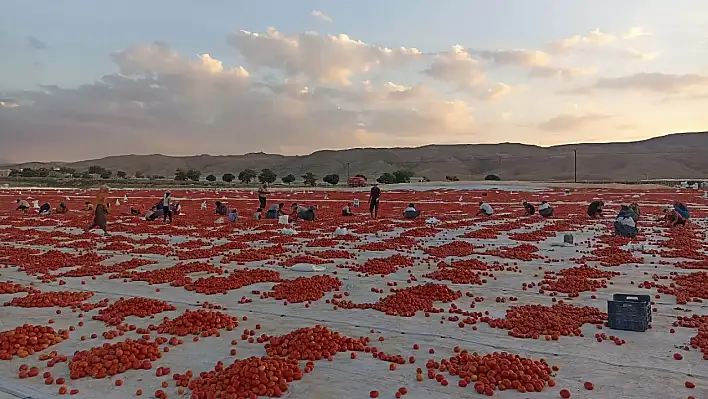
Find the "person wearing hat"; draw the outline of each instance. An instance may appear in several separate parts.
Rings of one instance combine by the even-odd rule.
[[[163,223],[165,223],[169,217],[169,223],[171,224],[173,220],[172,221],[173,214],[172,210],[170,207],[170,191],[166,191],[164,195],[162,202],[163,218]]]
[[[523,203],[522,203],[525,209],[525,215],[527,216],[534,215],[535,211],[535,207],[530,203],[528,201],[524,200]]]
[[[667,227],[671,227],[682,226],[686,224],[686,220],[681,213],[676,210],[674,206],[666,206],[664,209],[664,217],[658,220],[661,221],[662,219]]]

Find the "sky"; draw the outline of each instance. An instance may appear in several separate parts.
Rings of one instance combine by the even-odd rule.
[[[74,161],[121,154],[220,155],[260,152],[304,155],[320,149],[417,146],[431,144],[516,142],[545,146],[581,142],[633,141],[675,132],[704,131],[708,125],[708,5],[705,0],[594,0],[453,0],[321,1],[261,0],[164,1],[2,0],[0,16],[0,161]]]

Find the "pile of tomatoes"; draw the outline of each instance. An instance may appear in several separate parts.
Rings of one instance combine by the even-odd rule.
[[[25,324],[12,330],[6,331],[0,333],[0,360],[11,360],[15,356],[25,358],[43,350],[53,345],[60,343],[69,338],[68,332],[61,330],[57,332],[52,327]]]
[[[362,337],[358,339],[349,338],[327,328],[317,324],[314,328],[302,328],[281,336],[274,337],[270,337],[265,346],[268,356],[286,357],[297,360],[308,360],[313,361],[330,358],[339,352],[356,351],[364,351],[369,344],[369,338]]]

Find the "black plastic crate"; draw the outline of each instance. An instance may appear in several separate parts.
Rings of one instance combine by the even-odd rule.
[[[648,328],[651,316],[651,311],[646,302],[634,301],[630,300],[628,301],[608,301],[608,324],[610,329],[641,332],[645,332]]]
[[[613,301],[620,301],[639,302],[645,304],[647,315],[649,322],[652,322],[651,299],[650,295],[623,294],[622,294],[613,294]]]

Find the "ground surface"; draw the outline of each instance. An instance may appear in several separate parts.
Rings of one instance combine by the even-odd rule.
[[[561,188],[521,192],[448,189],[385,192],[379,221],[361,215],[346,219],[338,215],[343,204],[357,197],[365,204],[362,193],[289,191],[271,194],[270,202],[319,204],[318,222],[291,224],[297,235],[284,235],[280,224],[245,220],[217,225],[211,206],[220,199],[247,216],[258,204],[251,192],[174,191],[186,214],[175,217],[174,225],[147,222],[128,214],[129,205],[149,207],[161,197],[160,191],[111,191],[111,202],[128,200],[112,209],[109,238],[79,230],[91,221],[90,213],[77,211],[93,193],[78,191],[0,191],[0,301],[0,331],[6,332],[26,324],[52,327],[58,335],[67,332],[61,342],[32,354],[15,350],[32,344],[15,339],[13,360],[0,360],[0,398],[53,398],[63,385],[78,398],[132,398],[140,388],[148,398],[161,388],[168,397],[191,397],[188,387],[180,395],[171,375],[214,370],[219,360],[226,366],[250,356],[266,356],[266,340],[318,324],[352,338],[369,337],[368,347],[405,359],[393,370],[390,362],[365,351],[340,353],[315,362],[312,371],[302,359],[303,379],[289,383],[285,398],[366,398],[373,389],[383,398],[393,397],[398,388],[405,387],[409,398],[477,397],[474,381],[491,375],[477,364],[468,387],[459,387],[460,379],[439,364],[465,350],[481,354],[505,352],[557,366],[546,375],[542,392],[520,393],[518,389],[501,390],[495,385],[494,396],[504,398],[557,398],[565,388],[576,398],[708,398],[708,373],[701,349],[708,353],[708,318],[681,321],[677,318],[707,315],[701,300],[708,298],[708,255],[705,233],[708,202],[700,192],[661,190],[631,192],[614,189],[574,189],[566,196]],[[81,367],[82,351],[141,337],[136,331],[203,307],[205,302],[224,308],[215,310],[238,318],[238,327],[217,329],[220,336],[183,336],[181,345],[161,341],[174,335],[151,330],[146,338],[158,346],[162,357],[151,362],[151,370],[129,370],[99,379],[77,374],[71,380],[70,365]],[[611,330],[603,324],[608,301],[614,293],[649,294],[654,298],[652,328],[644,333]],[[141,318],[133,315],[110,322],[91,319],[122,298],[150,298],[175,308]],[[637,202],[642,206],[641,235],[631,242],[613,237],[609,227],[620,203]],[[686,228],[669,230],[655,224],[661,208],[677,198],[690,206],[693,220]],[[71,213],[49,217],[25,216],[15,211],[15,198],[68,203]],[[557,209],[555,218],[523,217],[521,201],[549,200]],[[586,205],[595,197],[607,202],[607,219],[592,220],[585,216]],[[398,217],[408,202],[415,202],[425,217],[405,222]],[[494,218],[472,217],[481,198],[495,206]],[[560,271],[583,265],[614,273],[595,276],[596,270],[581,268],[575,277],[562,278]],[[75,304],[44,303],[58,298],[50,292],[75,292]],[[0,334],[0,357],[10,352],[8,333]],[[566,232],[574,234],[575,246],[555,246]],[[302,265],[316,263],[325,270],[314,272],[294,271]],[[39,368],[39,376],[25,377],[21,365]],[[351,304],[371,304],[392,295],[370,309],[353,309]],[[132,314],[151,309],[143,302],[128,310]],[[424,223],[427,215],[442,220],[433,227]],[[171,368],[167,376],[156,377],[158,366]],[[536,304],[547,308],[520,308],[514,318],[514,307]],[[351,234],[334,235],[336,227],[347,227]],[[390,291],[438,283],[397,294]],[[152,264],[121,263],[138,258]],[[43,373],[49,372],[54,381],[47,385]],[[206,212],[199,209],[205,199],[211,207]],[[509,334],[529,333],[530,338],[518,338]],[[584,382],[593,382],[594,390],[585,390]],[[506,317],[512,331],[501,328]],[[602,332],[616,341],[595,337]],[[417,368],[422,368],[422,381],[417,381]],[[79,293],[94,293],[87,300]],[[108,364],[102,354],[97,363]]]

